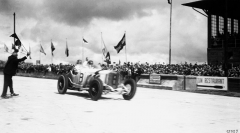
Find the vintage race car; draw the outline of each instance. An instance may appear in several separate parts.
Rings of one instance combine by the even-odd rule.
[[[88,91],[90,96],[92,100],[96,101],[103,95],[101,94],[116,93],[121,94],[125,100],[129,100],[133,98],[136,92],[136,81],[130,78],[125,78],[118,72],[111,70],[105,70],[90,68],[80,67],[76,67],[68,73],[59,76],[57,85],[58,91],[61,94],[65,94],[67,91],[67,89],[71,90],[84,91],[82,90]]]

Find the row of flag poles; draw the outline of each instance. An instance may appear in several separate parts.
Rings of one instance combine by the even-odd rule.
[[[69,55],[69,51],[67,43],[67,39],[66,41],[66,46],[65,53],[68,58]],[[54,56],[53,50],[54,51],[55,50],[55,46],[53,44],[51,39],[51,48],[52,56]],[[46,54],[40,42],[40,52],[46,55]]]
[[[12,44],[12,49],[15,51],[17,51],[24,54],[28,54],[31,60],[31,53],[30,44],[29,46],[29,50],[26,49],[20,40],[15,32],[15,13],[13,14],[14,18],[14,33],[9,37],[13,37],[14,39],[14,44]],[[125,32],[122,38],[116,46],[113,47],[116,49],[117,53],[119,53],[123,48],[125,45],[125,50],[126,62],[127,62],[126,45],[126,32]],[[108,51],[106,46],[104,42],[102,36],[102,32],[101,35],[101,42],[103,45],[103,50],[102,48],[103,56],[106,59],[104,60],[107,64],[111,64],[111,60],[109,51]],[[52,58],[53,60],[54,53],[53,53],[56,48],[55,47],[51,39],[51,48]],[[43,47],[40,42],[40,58],[39,62],[41,59],[41,53],[45,54],[46,56],[46,53],[43,48]],[[66,46],[65,53],[68,58],[69,55],[69,51],[67,42],[67,38],[66,40]],[[11,53],[5,43],[4,46],[5,52]],[[83,43],[88,43],[88,41],[86,39],[82,38],[83,39]],[[84,56],[83,45],[82,47],[82,53]],[[170,2],[170,0],[167,1]],[[24,50],[25,48],[25,52]],[[119,61],[120,63],[120,60]]]
[[[109,64],[111,64],[111,60],[110,53],[107,49],[107,48],[104,42],[102,36],[102,32],[101,35],[101,42],[103,46],[102,51],[104,59],[103,61]],[[116,46],[114,46],[114,48],[117,52],[118,53],[122,50],[124,46],[126,46],[126,34],[125,32],[122,38]],[[54,55],[54,53],[53,53],[56,48],[55,47],[51,39],[51,48],[52,58]],[[69,54],[69,51],[67,42],[67,38],[66,40],[66,45],[65,54],[68,58]],[[46,55],[46,53],[43,48],[40,42],[40,52]],[[88,41],[86,39],[82,38],[84,40],[82,40],[84,44],[88,44]],[[84,54],[83,45],[82,48],[82,57],[84,60]],[[125,48],[125,55],[126,53],[126,47]],[[127,54],[126,56],[126,62],[127,60]]]
[[[16,34],[15,33],[10,36],[10,37],[14,37],[16,39],[15,44],[16,45],[12,44],[12,49],[15,50],[16,50],[18,46],[18,51],[24,54],[25,54],[29,51],[30,55],[31,53],[31,49],[29,44],[29,49],[27,52],[27,50],[22,44],[20,40]],[[111,64],[111,60],[110,53],[107,49],[107,48],[103,40],[102,33],[101,34],[101,43],[103,46],[102,51],[104,60],[102,60],[108,64]],[[114,46],[114,48],[117,52],[118,53],[122,50],[125,45],[125,56],[126,54],[126,34],[125,32],[122,38],[116,46]],[[54,50],[56,49],[51,39],[51,47],[52,61],[53,63]],[[45,56],[46,54],[46,52],[45,52],[43,47],[40,42],[40,61],[41,59],[41,54],[42,52]],[[66,45],[65,54],[68,58],[69,54],[69,50],[68,48],[67,37],[66,39]],[[9,48],[8,48],[5,43],[4,46],[5,52],[6,52],[10,53]],[[83,43],[88,44],[88,41],[86,39],[82,38]],[[84,54],[83,47],[82,45],[82,54]],[[127,55],[126,57],[126,62],[127,60]],[[25,52],[24,50],[23,48],[25,48]],[[31,60],[31,55],[30,58]]]

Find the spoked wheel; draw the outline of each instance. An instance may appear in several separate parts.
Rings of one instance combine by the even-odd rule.
[[[67,92],[68,86],[68,77],[65,75],[61,75],[58,79],[57,88],[58,86],[58,92],[61,94],[65,94]]]
[[[103,85],[102,81],[98,78],[94,79],[93,79],[90,84],[89,90],[89,94],[92,100],[96,101],[101,97],[103,89]]]
[[[123,98],[126,100],[130,100],[135,96],[136,90],[136,82],[132,79],[126,79],[123,84],[125,84],[123,85],[127,88],[127,92],[129,93],[123,94]]]

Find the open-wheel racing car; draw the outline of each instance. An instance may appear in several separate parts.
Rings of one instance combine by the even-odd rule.
[[[136,92],[136,81],[130,78],[124,78],[124,76],[119,72],[112,70],[104,70],[91,68],[77,67],[79,68],[75,67],[66,74],[60,75],[58,79],[57,87],[60,94],[64,94],[68,91],[67,90],[88,91],[89,95],[92,100],[97,101],[102,95],[103,94],[114,93],[121,94],[125,100],[129,100],[133,98]]]

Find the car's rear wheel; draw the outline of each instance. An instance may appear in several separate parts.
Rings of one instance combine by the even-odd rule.
[[[126,79],[123,84],[124,84],[124,85],[128,90],[127,89],[128,93],[127,94],[123,94],[123,98],[126,100],[130,100],[135,96],[136,90],[136,82],[132,79]]]
[[[96,101],[101,97],[103,89],[103,85],[102,81],[98,78],[93,79],[90,83],[89,92],[89,94],[92,100]]]
[[[68,86],[68,79],[67,75],[62,75],[60,76],[59,76],[57,85],[58,89],[58,92],[61,94],[65,94],[67,92]]]

